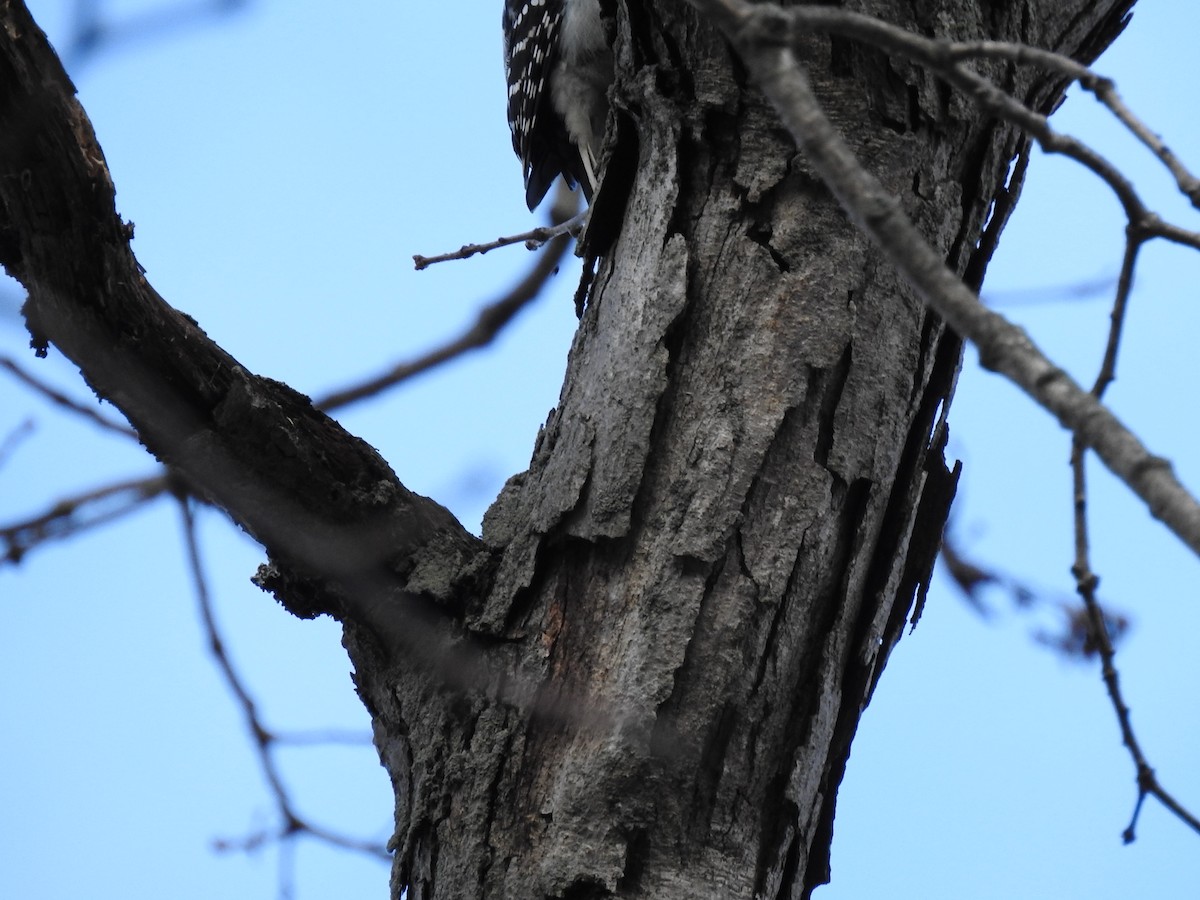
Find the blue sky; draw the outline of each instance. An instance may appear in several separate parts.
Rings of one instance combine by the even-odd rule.
[[[113,171],[120,212],[137,224],[135,249],[153,285],[249,368],[314,394],[349,383],[452,336],[530,263],[520,248],[415,274],[409,259],[532,225],[505,124],[498,5],[460,15],[434,4],[292,2],[250,2],[242,12],[103,52],[71,69]],[[274,897],[277,853],[214,855],[212,839],[239,837],[271,821],[272,809],[236,710],[204,648],[175,509],[168,502],[0,570],[0,847],[0,898]],[[1033,642],[1032,630],[1055,625],[1052,611],[1018,616],[999,594],[985,622],[939,576],[920,626],[898,646],[857,738],[839,804],[827,900],[1190,897],[1200,882],[1200,839],[1149,800],[1132,847],[1119,841],[1134,801],[1133,772],[1094,665],[1067,662]],[[527,466],[536,429],[556,400],[573,326],[574,266],[564,266],[554,289],[488,349],[339,417],[380,450],[409,487],[447,504],[473,529],[505,477]],[[1164,784],[1200,809],[1196,561],[1104,470],[1091,467],[1094,557],[1105,600],[1134,619],[1118,661],[1138,732]],[[956,521],[965,549],[1064,599],[1071,597],[1069,438],[1012,386],[980,370],[970,350],[951,417],[951,452],[965,461]],[[985,288],[1060,364],[1090,384],[1106,337],[1108,298],[1019,300],[1047,288],[1116,276],[1123,236],[1118,206],[1092,179],[1061,160],[1038,158]],[[334,622],[297,622],[248,582],[263,554],[213,511],[201,511],[202,549],[231,653],[274,728],[367,727]],[[1150,247],[1140,270],[1112,407],[1194,487],[1200,485],[1196,416],[1199,256],[1171,247]],[[38,512],[52,499],[154,468],[137,446],[55,411],[0,372],[0,437],[29,420],[35,429],[0,466],[0,523]],[[1128,32],[1098,66],[1185,160],[1200,168],[1200,136],[1187,87],[1196,80],[1200,7],[1179,3],[1142,3]],[[285,751],[282,760],[302,813],[355,834],[385,840],[391,829],[391,789],[370,748]],[[1197,227],[1163,170],[1108,123],[1091,97],[1073,97],[1055,120],[1124,165],[1156,208]],[[304,841],[296,853],[296,898],[386,897],[387,867]],[[36,363],[26,350],[15,285],[0,281],[0,350],[81,399],[88,391],[60,356]],[[36,0],[30,8],[61,48],[67,40],[68,0]],[[128,0],[101,4],[112,21],[168,4]]]

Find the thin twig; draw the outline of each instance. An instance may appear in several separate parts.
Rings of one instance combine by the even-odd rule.
[[[1115,662],[1115,652],[1109,634],[1108,626],[1095,594],[1099,580],[1090,567],[1086,511],[1087,503],[1084,449],[1077,440],[1073,445],[1072,462],[1074,502],[1075,561],[1072,568],[1078,591],[1088,612],[1093,640],[1101,659],[1102,677],[1118,722],[1123,741],[1133,760],[1136,774],[1137,796],[1131,820],[1123,833],[1124,843],[1131,843],[1136,838],[1136,827],[1146,796],[1153,796],[1178,818],[1200,834],[1200,820],[1179,803],[1160,783],[1144,752],[1133,728],[1130,708],[1124,699]]]
[[[1112,309],[1110,313],[1110,327],[1105,351],[1099,372],[1090,392],[1097,400],[1101,400],[1108,386],[1115,380],[1117,360],[1129,298],[1132,289],[1137,259],[1144,240],[1129,229]]]
[[[1114,83],[1108,79],[1100,79],[1096,86],[1089,88],[1140,141],[1153,152],[1172,174],[1181,193],[1188,197],[1194,207],[1200,208],[1200,180],[1188,170],[1178,158],[1166,145],[1160,137],[1130,111],[1116,90]]]
[[[288,732],[277,732],[273,734],[274,741],[281,746],[290,746],[294,747],[328,745],[359,746],[369,746],[372,742],[372,737],[370,733],[365,731],[350,731],[331,729],[323,730]]]
[[[47,511],[28,519],[0,526],[0,544],[4,549],[0,562],[19,563],[29,551],[50,540],[64,540],[92,528],[111,522],[132,512],[161,495],[168,487],[169,477],[163,473],[151,476],[118,482],[56,501]]]
[[[981,293],[981,299],[992,308],[1013,308],[1033,305],[1040,306],[1053,303],[1090,301],[1101,296],[1111,295],[1116,280],[1113,275],[1083,279],[1070,283],[1051,284],[1035,287],[998,290],[986,290]]]
[[[1152,152],[1174,177],[1180,192],[1189,198],[1194,206],[1200,206],[1200,182],[1186,167],[1154,131],[1128,108],[1112,80],[1100,75],[1087,66],[1061,54],[1023,44],[984,40],[986,41],[943,42],[947,56],[956,61],[981,58],[1001,59],[1020,64],[1031,65],[1061,74],[1074,81],[1091,93],[1145,146]]]
[[[113,422],[94,410],[58,391],[24,369],[9,357],[0,357],[0,367],[9,371],[12,375],[32,389],[58,405],[87,419],[94,424],[127,437],[136,439],[136,433],[129,427]]]
[[[209,648],[226,683],[241,710],[255,747],[263,775],[274,798],[281,824],[275,828],[255,832],[240,840],[220,840],[213,844],[219,850],[253,850],[272,840],[287,844],[303,833],[328,844],[386,861],[390,859],[385,846],[376,842],[353,838],[311,823],[298,815],[274,757],[273,747],[280,742],[273,732],[264,725],[254,701],[228,655],[216,621],[207,580],[200,557],[194,517],[188,498],[182,494],[179,498],[188,563]]]
[[[1102,677],[1119,725],[1123,741],[1133,760],[1138,791],[1133,814],[1122,836],[1127,844],[1135,839],[1137,823],[1147,795],[1153,795],[1195,830],[1200,831],[1200,822],[1163,789],[1147,759],[1132,725],[1131,711],[1123,696],[1108,623],[1096,595],[1099,579],[1093,570],[1090,559],[1086,477],[1086,447],[1076,438],[1072,443],[1071,463],[1073,490],[1075,559],[1071,570],[1088,615],[1091,636],[1100,656]],[[1139,251],[1145,239],[1129,228],[1121,271],[1110,317],[1110,327],[1104,355],[1091,394],[1099,400],[1115,379],[1117,358]]]
[[[538,249],[555,238],[563,236],[577,237],[587,222],[590,209],[585,209],[564,222],[535,228],[515,235],[500,237],[490,242],[464,245],[458,250],[430,257],[417,254],[413,254],[414,268],[419,271],[439,262],[465,259],[477,254],[483,254],[492,250],[523,242],[528,250]]]
[[[373,396],[404,381],[474,350],[488,345],[517,314],[537,297],[548,280],[557,270],[570,244],[570,237],[562,233],[553,239],[537,258],[530,271],[504,296],[481,309],[475,322],[461,335],[442,346],[426,353],[413,360],[399,364],[361,383],[336,391],[318,400],[315,405],[327,412]]]
[[[783,17],[795,37],[807,30],[825,31],[858,40],[921,63],[950,82],[987,111],[1019,127],[1035,138],[1046,152],[1063,154],[1077,161],[1105,181],[1121,203],[1130,222],[1154,232],[1162,220],[1148,210],[1127,178],[1108,160],[1076,138],[1056,132],[1045,117],[999,89],[985,77],[958,64],[963,60],[986,58],[1040,66],[1075,80],[1097,97],[1113,114],[1169,168],[1180,189],[1195,205],[1200,194],[1200,184],[1150,129],[1126,108],[1112,82],[1066,56],[1025,45],[994,41],[957,42],[925,37],[866,15],[832,7],[812,6],[792,7],[785,11],[767,4],[757,5],[755,15]],[[723,6],[725,18],[743,25],[749,21],[743,0],[711,0],[706,4]],[[1173,240],[1200,249],[1200,233],[1173,229]]]
[[[74,21],[70,25],[73,33],[69,36],[63,56],[73,68],[104,51],[124,43],[135,41],[153,41],[169,33],[178,32],[206,20],[217,19],[231,14],[248,5],[248,0],[189,0],[171,5],[157,5],[146,10],[119,17],[104,18],[97,10],[102,4],[88,0],[76,0]]]
[[[290,819],[291,802],[269,748],[271,741],[270,732],[261,724],[256,705],[228,657],[216,622],[207,581],[200,557],[193,512],[186,498],[180,498],[179,503],[183,522],[185,545],[195,593],[210,651],[228,687],[234,696],[255,742],[264,776],[281,809],[285,820]]]
[[[26,419],[9,431],[0,442],[0,467],[6,464],[8,459],[22,442],[28,439],[35,432],[35,425],[33,419]]]
[[[1070,596],[1035,585],[1000,569],[967,557],[962,551],[954,529],[948,527],[944,534],[941,549],[941,560],[948,575],[973,609],[986,619],[994,610],[986,603],[985,588],[992,587],[1008,595],[1016,608],[1027,611],[1034,609],[1053,609],[1061,616],[1062,626],[1057,630],[1038,628],[1033,633],[1034,640],[1070,659],[1088,660],[1099,651],[1093,635],[1092,618],[1084,604]],[[1110,608],[1101,608],[1099,612],[1107,624],[1110,641],[1114,644],[1129,630],[1129,620],[1127,616]]]

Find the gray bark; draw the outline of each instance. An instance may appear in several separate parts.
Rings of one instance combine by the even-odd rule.
[[[398,796],[394,892],[406,886],[410,897],[801,897],[827,878],[836,793],[859,716],[931,570],[955,480],[944,464],[945,421],[961,345],[888,269],[811,173],[719,37],[682,3],[621,5],[618,160],[636,132],[636,171],[622,225],[600,266],[571,355],[560,402],[541,432],[529,470],[511,481],[485,520],[484,538],[498,562],[488,589],[462,616],[464,632],[486,638],[497,676],[486,689],[447,692],[420,665],[358,670]],[[995,237],[978,249],[992,201],[1020,188],[1005,179],[1024,138],[982,116],[925,72],[868,50],[814,35],[802,55],[827,107],[857,150],[958,272],[978,283]],[[864,3],[857,8],[927,34],[1021,40],[1091,58],[1114,35],[1127,3]],[[1001,83],[1039,109],[1058,102],[1060,83],[1030,73],[997,70]],[[542,690],[523,702],[498,697],[499,675]],[[605,184],[596,201],[597,229],[609,228]]]
[[[604,255],[572,351],[560,402],[538,437],[529,470],[509,480],[476,541],[437,504],[407,492],[380,457],[283,385],[250,374],[153,292],[133,258],[101,151],[64,72],[20,2],[0,5],[0,262],[30,290],[25,312],[37,348],[53,342],[128,419],[183,486],[227,510],[271,555],[259,579],[298,615],[337,614],[396,794],[394,894],[412,898],[803,897],[827,878],[835,799],[859,716],[928,579],[955,482],[942,457],[960,346],[846,220],[717,35],[680,0],[614,3],[620,67],[614,157],[596,200],[590,246]],[[917,68],[841,41],[811,36],[801,54],[833,118],[954,269],[977,284],[1018,184],[1006,184],[1009,164],[1024,142]],[[1020,40],[1090,59],[1117,34],[1130,0],[872,0],[857,8],[928,34]],[[995,69],[1002,84],[1041,110],[1057,103],[1062,85],[1034,73]]]

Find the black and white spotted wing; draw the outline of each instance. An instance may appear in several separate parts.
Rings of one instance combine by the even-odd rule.
[[[541,201],[555,178],[562,173],[573,183],[578,151],[571,143],[560,118],[552,108],[550,80],[558,55],[558,38],[562,20],[562,0],[506,0],[504,12],[505,58],[508,93],[508,118],[515,151],[523,163],[528,205],[531,210]]]

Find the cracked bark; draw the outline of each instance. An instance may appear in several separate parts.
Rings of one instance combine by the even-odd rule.
[[[135,266],[101,154],[69,83],[19,2],[0,3],[0,261],[30,289],[26,313],[36,343],[52,342],[76,362],[99,394],[123,409],[152,453],[264,543],[272,560],[258,579],[298,615],[337,614],[396,794],[394,896],[433,897],[802,897],[827,878],[836,792],[860,714],[927,581],[956,479],[943,460],[946,415],[959,362],[960,344],[896,277],[838,209],[717,36],[680,1],[612,3],[619,35],[617,171],[630,179],[623,224],[602,185],[592,226],[607,250],[572,349],[560,401],[538,437],[529,470],[509,480],[476,541],[435,503],[407,492],[381,458],[284,386],[248,373],[152,290]],[[989,210],[1024,139],[986,119],[923,70],[842,41],[811,37],[801,53],[828,110],[861,156],[958,271],[982,279]],[[1129,0],[869,0],[856,8],[930,34],[1023,40],[1090,59],[1117,34]],[[1015,94],[1044,110],[1058,101],[1061,84],[1030,72],[995,69]]]
[[[486,692],[430,703],[437,685],[403,665],[362,684],[380,722],[407,724],[403,739],[383,728],[399,799],[395,891],[407,885],[410,897],[588,897],[805,896],[827,877],[835,798],[859,715],[928,577],[956,477],[943,464],[944,419],[961,354],[959,344],[887,269],[808,170],[719,39],[678,3],[621,9],[620,141],[638,134],[636,175],[622,229],[600,270],[574,346],[560,402],[539,436],[529,470],[511,481],[485,521],[484,538],[500,561],[489,592],[467,610],[465,628],[492,636],[504,667],[550,691],[521,708],[491,701]],[[959,272],[981,280],[987,257],[977,251],[992,199],[1001,192],[1023,138],[983,118],[926,72],[844,42],[812,38],[802,54],[827,107],[860,153]],[[1090,57],[1117,33],[1125,3],[875,3],[859,7],[927,33],[1024,40]],[[1058,101],[1060,83],[1005,69],[1005,84],[1041,109]]]

